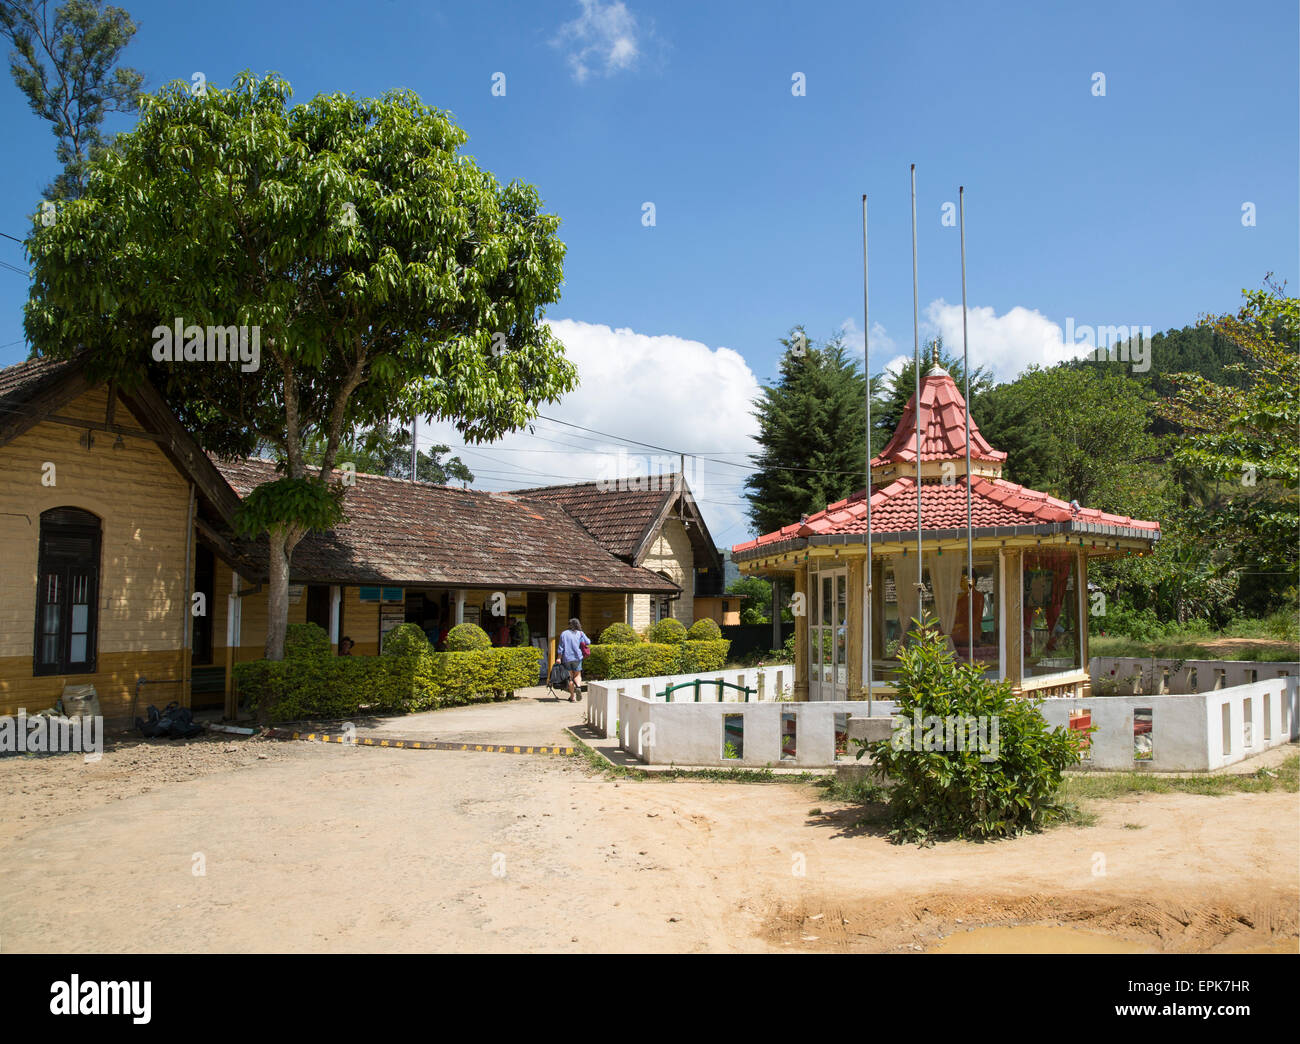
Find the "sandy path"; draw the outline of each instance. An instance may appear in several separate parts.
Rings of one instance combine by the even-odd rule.
[[[1155,795],[1094,804],[1099,823],[990,845],[950,844],[931,849],[899,848],[852,825],[857,813],[827,804],[812,785],[609,781],[588,774],[576,760],[492,754],[385,750],[255,740],[111,749],[97,766],[73,758],[0,760],[0,947],[7,951],[502,951],[688,951],[912,948],[973,924],[1066,923],[1165,949],[1245,948],[1297,937],[1298,795]],[[196,854],[202,854],[205,874],[194,876]]]

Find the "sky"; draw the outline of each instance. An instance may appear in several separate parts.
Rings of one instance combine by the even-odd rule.
[[[122,61],[144,72],[147,90],[197,74],[223,87],[242,69],[283,74],[301,101],[334,90],[370,97],[401,86],[450,113],[471,139],[464,150],[504,182],[518,177],[537,186],[568,248],[561,300],[546,313],[578,368],[582,387],[541,412],[547,419],[490,447],[467,447],[449,424],[421,426],[422,441],[450,444],[477,475],[476,488],[496,490],[676,470],[680,452],[715,542],[727,547],[752,535],[741,498],[756,427],[751,403],[776,376],[781,337],[801,323],[816,342],[840,333],[858,354],[864,349],[861,195],[868,195],[870,371],[884,372],[913,350],[910,171],[916,165],[920,336],[962,350],[959,232],[952,218],[959,184],[965,191],[969,355],[1001,379],[1078,354],[1095,327],[1185,327],[1207,312],[1229,311],[1270,272],[1295,289],[1300,248],[1300,12],[1289,2],[998,3],[794,2],[503,2],[228,0],[212,5],[120,0],[140,27]],[[0,232],[22,239],[56,166],[53,137],[8,77],[0,81]],[[0,238],[0,366],[26,358],[21,316],[28,289],[22,245]],[[128,131],[135,118],[116,114],[107,128]]]

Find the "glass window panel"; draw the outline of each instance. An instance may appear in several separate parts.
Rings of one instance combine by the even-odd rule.
[[[75,633],[84,634],[88,629],[88,625],[89,609],[88,605],[80,604],[72,607],[72,617],[71,630]]]
[[[825,624],[831,623],[833,619],[832,604],[832,577],[826,576],[822,578],[822,602],[820,623]]]
[[[70,647],[69,660],[73,663],[83,663],[86,661],[87,639],[85,635],[72,635],[70,642]]]
[[[1081,642],[1078,600],[1078,558],[1075,550],[1065,549],[1040,552],[1025,552],[1023,564],[1023,639],[1022,654],[1025,676],[1049,674],[1079,669],[1081,665]]]

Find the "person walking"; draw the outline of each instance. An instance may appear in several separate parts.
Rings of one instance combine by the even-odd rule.
[[[582,679],[581,674],[582,664],[586,654],[590,649],[590,641],[583,631],[578,618],[570,618],[568,629],[561,633],[559,640],[559,658],[570,672],[568,687],[571,703],[576,697],[580,702]]]

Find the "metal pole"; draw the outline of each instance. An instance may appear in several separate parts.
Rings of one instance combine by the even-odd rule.
[[[417,479],[418,437],[418,416],[413,416],[411,430],[412,443],[411,450],[411,478],[413,482]]]
[[[871,501],[872,487],[871,462],[872,457],[871,436],[871,379],[869,357],[868,265],[867,197],[864,193],[862,199],[864,310],[864,356],[865,400],[866,482],[865,489],[866,511],[866,553],[864,594],[865,602],[865,631],[863,641],[869,718],[872,712],[873,687],[872,638],[873,586]]]
[[[915,398],[916,446],[917,540],[917,573],[918,619],[924,619],[923,594],[922,521],[921,448],[921,362],[919,352],[919,303],[917,269],[917,233],[915,164],[911,164],[912,249],[913,255]]]
[[[964,187],[959,185],[959,210],[963,327],[963,365],[965,384],[966,493],[967,533],[967,567],[968,663],[973,663],[974,634],[973,629],[973,609],[975,589],[975,579],[973,570],[972,484],[970,430],[971,432],[970,370],[967,339],[967,309],[966,270],[964,240]]]

